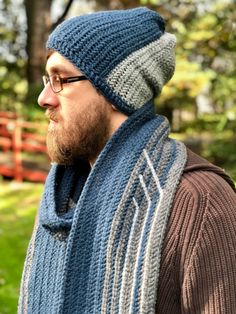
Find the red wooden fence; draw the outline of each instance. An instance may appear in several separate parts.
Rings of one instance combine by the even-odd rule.
[[[43,128],[47,129],[46,125],[31,122],[27,122],[20,119],[14,113],[6,112],[0,112],[0,175],[13,178],[17,181],[21,181],[25,179],[31,181],[35,181],[44,182],[50,165],[49,160],[47,157],[47,151],[45,141],[45,135],[38,135],[36,131]],[[38,154],[42,157],[40,162],[36,162]],[[30,155],[30,160],[25,160],[24,155]]]

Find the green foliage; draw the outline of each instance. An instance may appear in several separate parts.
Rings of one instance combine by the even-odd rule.
[[[179,6],[174,7],[175,0],[171,0],[168,7],[166,1],[161,1],[163,7],[167,6],[166,11],[171,7],[172,12],[171,16],[166,13],[168,21],[167,26],[177,37],[177,64],[175,76],[170,82],[158,102],[160,106],[165,107],[172,103],[172,109],[181,107],[185,107],[186,99],[190,100],[193,111],[197,110],[196,106],[197,102],[197,96],[208,88],[208,96],[211,101],[213,111],[222,113],[226,109],[235,107],[236,101],[236,75],[234,70],[236,62],[236,39],[234,30],[236,18],[236,13],[233,1],[219,2],[221,1],[202,1],[203,5],[198,1],[187,1],[179,3]]]
[[[193,151],[214,164],[224,169],[232,178],[236,185],[236,156],[235,151],[236,143],[236,139],[232,131],[226,131],[222,132],[214,133],[210,130],[202,130],[202,127],[198,133],[194,126],[188,126],[187,132],[181,133],[172,133],[171,137],[182,141]]]
[[[19,293],[20,281],[27,247],[32,231],[34,219],[40,196],[43,188],[42,184],[18,183],[9,183],[2,181],[0,183],[0,219],[1,223],[0,230],[0,250],[2,253],[0,261],[0,314],[9,314],[16,313],[17,304]]]
[[[28,85],[28,89],[29,89],[25,99],[25,104],[22,108],[22,116],[24,116],[25,120],[30,121],[38,121],[36,122],[44,121],[45,123],[45,109],[42,108],[38,105],[37,100],[38,96],[42,90],[42,84],[32,84]]]
[[[215,78],[215,73],[210,69],[205,70],[207,71],[202,71],[200,64],[196,62],[191,62],[185,58],[181,57],[177,54],[176,67],[176,71],[174,76],[167,86],[163,90],[163,92],[160,97],[158,101],[162,102],[171,101],[177,97],[179,98],[179,103],[177,109],[179,106],[186,107],[180,104],[185,104],[184,98],[192,98],[191,104],[195,103],[195,99],[204,88],[206,86],[210,83],[211,80]]]
[[[38,121],[45,120],[43,109],[38,106],[37,102],[37,98],[43,86],[34,85],[30,84],[30,94],[28,91],[28,83],[25,76],[25,60],[19,59],[13,63],[9,63],[0,59],[0,91],[1,89],[0,98],[0,111],[8,111],[15,112],[21,116],[28,121]]]
[[[231,175],[236,183],[236,156],[235,152],[236,142],[236,138],[234,130],[235,128],[235,119],[231,119],[231,111],[227,114],[223,113],[219,114],[202,114],[192,121],[188,121],[182,124],[178,135],[175,134],[174,137],[183,141],[194,151],[211,162],[226,170]]]
[[[18,60],[14,63],[9,63],[0,59],[0,88],[1,92],[0,97],[0,110],[2,111],[6,110],[19,113],[22,109],[23,104],[27,91],[27,83],[26,79],[23,79],[25,66],[25,61],[21,59]]]
[[[226,170],[225,171],[231,175],[235,182],[236,182],[236,153],[235,155],[236,139],[234,138],[230,138],[228,139],[224,137],[225,138],[218,138],[213,141],[207,142],[203,142],[202,144],[201,155],[213,163],[221,167]]]
[[[0,59],[6,60],[9,62],[15,62],[19,58],[25,57],[25,40],[26,42],[25,34],[26,26],[24,16],[25,18],[25,14],[23,5],[23,0],[16,0],[18,1],[10,0],[0,0],[0,13],[1,11],[0,20],[0,40],[1,44],[0,49]]]

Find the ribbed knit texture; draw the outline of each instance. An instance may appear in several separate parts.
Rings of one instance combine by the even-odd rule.
[[[171,313],[200,314],[236,314],[236,308],[236,194],[232,183],[223,171],[207,162],[189,151],[188,162],[174,200],[170,218],[168,223],[167,232],[163,246],[163,250],[157,299],[156,313],[161,314]]]
[[[169,128],[167,120],[163,117],[154,115],[152,104],[147,104],[131,116],[112,137],[99,156],[84,184],[86,169],[82,171],[81,165],[67,168],[55,165],[51,169],[45,186],[45,190],[40,207],[39,218],[30,244],[23,277],[19,305],[19,313],[65,314],[78,313],[82,314],[99,313],[144,313],[148,314],[155,313],[162,243],[173,200],[186,160],[186,150],[184,145],[168,138]],[[63,214],[64,210],[66,202],[69,210]],[[75,190],[80,190],[80,195],[75,196]],[[71,195],[72,200],[68,200],[67,194]],[[81,180],[84,185],[81,191]]]
[[[165,32],[165,23],[161,16],[157,13],[146,8],[136,8],[136,9],[116,11],[117,10],[94,13],[72,18],[59,25],[51,34],[46,45],[48,49],[54,50],[58,52],[72,63],[83,72],[96,88],[100,90],[106,98],[120,110],[129,115],[141,107],[160,93],[163,86],[172,77],[175,67],[175,62],[174,49],[176,41],[175,36]]]

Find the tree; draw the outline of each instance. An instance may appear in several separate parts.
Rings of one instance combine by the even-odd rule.
[[[26,74],[27,74],[28,82],[31,84],[36,84],[41,82],[42,68],[45,61],[45,53],[44,44],[52,25],[50,10],[51,10],[52,0],[43,0],[37,1],[33,0],[24,0],[25,7],[26,11],[27,23],[27,39],[26,50],[28,58]]]
[[[19,111],[23,100],[26,94],[27,85],[26,80],[22,79],[25,75],[24,71],[26,54],[25,53],[25,26],[22,22],[24,15],[24,11],[21,6],[19,1],[12,2],[4,0],[6,1],[0,1],[0,43],[1,41],[0,50],[0,110],[10,110]]]
[[[53,0],[24,0],[25,7],[27,20],[27,42],[26,46],[27,58],[26,74],[29,85],[28,94],[28,100],[30,103],[32,98],[35,99],[35,92],[36,94],[38,89],[39,83],[41,86],[41,78],[44,67],[45,61],[45,43],[51,30],[64,19],[70,8],[74,0],[68,0],[63,11],[61,15],[55,23],[53,23],[51,15],[51,11]]]

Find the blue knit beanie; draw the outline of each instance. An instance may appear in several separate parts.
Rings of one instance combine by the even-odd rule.
[[[56,51],[75,65],[82,72],[83,72],[92,83],[105,97],[121,111],[129,115],[141,107],[160,93],[164,84],[172,77],[175,67],[175,60],[174,49],[176,41],[174,35],[165,32],[165,22],[158,13],[143,7],[127,10],[107,11],[84,15],[71,18],[65,21],[56,28],[49,37],[46,45],[47,49],[51,49]]]

